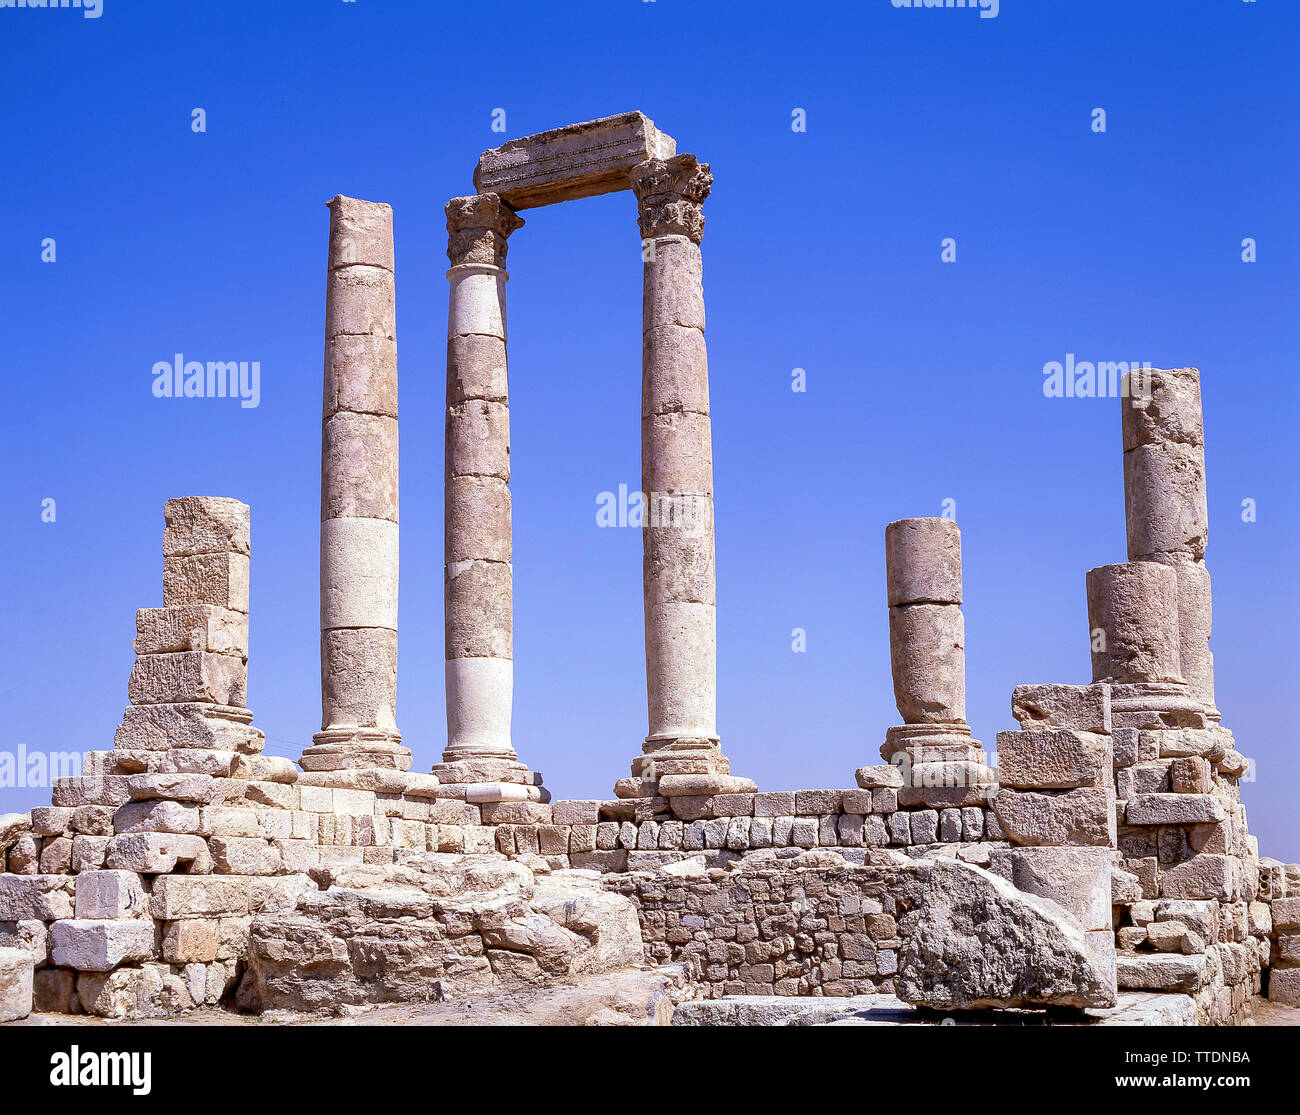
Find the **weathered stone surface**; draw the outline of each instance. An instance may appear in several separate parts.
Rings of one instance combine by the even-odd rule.
[[[904,1001],[943,1010],[1033,1006],[1111,1007],[1116,1004],[1116,988],[1076,922],[1055,902],[1018,891],[1011,883],[979,868],[958,861],[938,860],[932,866],[918,923],[913,932],[899,972],[897,994]]]
[[[885,530],[887,585],[888,606],[915,604],[960,604],[962,600],[961,531],[954,520],[932,517],[899,520],[889,523]]]
[[[889,608],[891,665],[896,706],[907,724],[960,722],[965,719],[965,680],[964,619],[960,608],[954,605],[915,604]]]
[[[1207,794],[1173,793],[1146,793],[1129,800],[1125,813],[1125,822],[1130,825],[1160,825],[1215,824],[1222,822],[1227,814],[1221,802],[1216,798]]]
[[[474,187],[479,194],[494,193],[514,209],[525,209],[627,189],[632,168],[649,159],[667,159],[676,153],[676,143],[640,112],[630,112],[555,129],[516,139],[481,154],[474,173]]]
[[[1017,685],[1012,694],[1012,715],[1020,724],[1022,729],[1064,729],[1094,733],[1109,733],[1111,729],[1110,698],[1109,686],[1095,683],[1087,686],[1052,684]]]
[[[992,807],[1002,829],[1011,843],[1021,845],[1061,845],[1114,846],[1116,839],[1115,794],[1111,788],[1086,788],[1037,792],[1002,788],[992,800]]]
[[[64,875],[38,874],[25,875],[0,874],[0,922],[34,919],[48,922],[73,917],[72,877]]]
[[[1179,670],[1180,654],[1177,623],[1177,578],[1172,570],[1158,562],[1136,561],[1093,568],[1086,575],[1088,610],[1094,681],[1135,682],[1177,682],[1183,680]]]
[[[33,977],[34,969],[32,957],[25,951],[0,947],[0,1024],[11,1022],[27,1017],[33,1010]]]
[[[186,557],[207,554],[236,553],[246,555],[250,554],[250,508],[240,501],[226,497],[181,497],[168,500],[164,505],[165,528],[163,538],[163,553],[165,557]]]
[[[998,780],[1001,785],[1016,788],[1055,788],[1062,789],[1101,785],[1109,782],[1113,768],[1110,736],[1096,733],[1060,729],[998,732]]]
[[[52,955],[55,965],[80,971],[107,972],[125,963],[146,960],[155,954],[155,929],[152,920],[65,920],[57,922],[51,927]]]
[[[249,618],[247,614],[211,605],[194,605],[185,607],[139,609],[136,614],[137,635],[132,645],[137,655],[146,655],[199,651],[247,658],[249,643]]]
[[[75,891],[75,910],[77,919],[124,919],[142,916],[148,911],[148,898],[141,884],[140,876],[134,872],[119,870],[82,871],[76,876]]]

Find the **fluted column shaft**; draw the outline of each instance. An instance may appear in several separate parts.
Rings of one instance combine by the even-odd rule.
[[[320,771],[365,767],[409,768],[411,760],[396,723],[398,560],[398,435],[394,265],[392,211],[388,205],[338,196],[331,201],[322,441],[321,629],[322,728],[301,760],[305,770]]]

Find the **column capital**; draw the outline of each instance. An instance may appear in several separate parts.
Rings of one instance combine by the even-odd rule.
[[[709,164],[698,162],[694,154],[679,154],[667,159],[651,159],[637,165],[630,173],[631,186],[638,200],[638,224],[643,238],[673,234],[686,236],[697,244],[701,241],[704,225],[702,206],[710,192],[713,180]]]
[[[449,238],[447,253],[452,266],[469,263],[504,267],[508,236],[525,223],[497,194],[487,193],[455,198],[448,201],[445,208]]]

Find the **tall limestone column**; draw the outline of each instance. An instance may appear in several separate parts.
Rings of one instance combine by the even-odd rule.
[[[446,204],[450,285],[445,442],[445,673],[448,738],[442,761],[433,768],[443,785],[440,795],[480,802],[547,799],[540,776],[518,760],[511,738],[513,679],[510,461],[505,298],[507,237],[525,222],[494,193],[454,198]]]
[[[709,167],[688,154],[641,162],[631,172],[643,245],[643,358],[642,423],[643,559],[648,728],[642,754],[632,764],[632,778],[618,781],[615,793],[629,798],[686,796],[754,792],[753,781],[732,776],[716,730],[715,566],[711,436],[700,243],[704,222],[701,210],[713,182]]]
[[[328,264],[322,453],[322,510],[320,586],[321,630],[322,728],[300,760],[304,771],[317,772],[365,768],[410,769],[412,753],[402,745],[396,719],[398,571],[398,438],[394,263],[392,211],[388,205],[339,196],[332,199]]]
[[[1213,623],[1210,578],[1204,562],[1208,531],[1204,441],[1199,372],[1193,368],[1167,370],[1145,369],[1127,374],[1122,398],[1125,498],[1129,561],[1154,561],[1171,567],[1176,574],[1180,669],[1192,696],[1204,706],[1208,718],[1215,723],[1221,718],[1214,699],[1213,657],[1208,647]]]
[[[902,771],[910,803],[928,800],[924,791],[933,790],[936,803],[946,794],[954,799],[977,798],[990,777],[981,743],[973,738],[965,717],[965,665],[961,543],[960,529],[953,520],[934,517],[898,520],[887,525],[885,539],[891,666],[896,703],[904,724],[889,728],[880,755]],[[858,772],[861,786],[874,773],[870,767]]]

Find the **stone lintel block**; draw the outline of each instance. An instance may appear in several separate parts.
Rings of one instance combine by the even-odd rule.
[[[385,268],[359,264],[333,269],[328,274],[326,298],[326,338],[344,335],[369,335],[395,340],[395,289],[393,272]]]
[[[342,411],[326,418],[323,425],[322,518],[373,518],[398,522],[398,420],[386,416]]]
[[[652,159],[667,159],[677,153],[674,139],[655,128],[654,123],[641,112],[630,112],[567,126],[516,139],[481,154],[473,178],[476,193],[495,193],[513,209],[519,210],[608,193],[630,188],[630,172],[637,164]]]
[[[713,466],[710,416],[687,410],[645,416],[641,423],[642,449],[642,491],[648,496],[696,495],[712,497],[713,492]]]
[[[321,632],[322,730],[350,727],[396,730],[396,696],[398,649],[398,632],[389,627],[361,627],[326,630]]]
[[[148,899],[138,874],[132,871],[108,869],[104,870],[83,871],[76,876],[75,891],[75,913],[77,919],[125,919],[146,916],[148,909]]]
[[[248,505],[229,497],[181,497],[166,501],[164,508],[165,527],[163,538],[163,557],[186,557],[210,554],[237,553],[247,557],[251,553],[250,532],[250,509]]]
[[[1058,729],[1053,730],[1002,731],[998,733],[998,781],[1003,786],[1032,789],[1050,788],[1063,789],[1110,784],[1113,764],[1110,736],[1105,734]]]
[[[208,702],[225,705],[244,705],[246,697],[247,667],[245,659],[239,656],[209,653],[204,651],[139,655],[136,659],[128,683],[129,700],[135,705],[169,704],[192,702]]]
[[[1125,812],[1125,823],[1132,826],[1168,825],[1218,824],[1224,821],[1227,815],[1223,805],[1216,797],[1208,794],[1166,793],[1146,793],[1129,800]]]
[[[1168,442],[1160,444],[1144,444],[1124,454],[1125,503],[1128,552],[1135,559],[1177,552],[1199,559],[1204,557],[1208,538],[1208,515],[1204,447]]]
[[[152,895],[153,917],[163,920],[241,916],[250,913],[250,878],[230,875],[164,875],[155,880]]]
[[[323,403],[323,418],[342,412],[372,414],[396,419],[398,415],[398,383],[396,342],[391,338],[369,334],[352,336],[347,334],[327,338],[325,346]]]
[[[249,611],[249,556],[237,553],[214,553],[189,556],[165,557],[163,575],[163,608],[196,605],[212,605],[244,613]]]
[[[965,718],[965,681],[964,620],[960,607],[953,605],[914,604],[889,608],[891,666],[896,704],[903,719],[907,724],[964,722]]]
[[[28,875],[0,874],[0,922],[31,920],[49,922],[73,917],[73,876],[58,874],[34,874]]]
[[[251,714],[247,708],[188,702],[128,707],[116,730],[114,744],[116,749],[131,751],[209,750],[226,752],[261,751],[261,734],[250,726]]]
[[[707,349],[703,333],[699,328],[674,324],[666,324],[646,331],[643,336],[642,418],[674,412],[690,412],[707,416],[709,412]]]
[[[1135,561],[1097,567],[1087,572],[1086,583],[1094,681],[1181,683],[1179,639],[1177,624],[1177,577],[1171,569],[1157,562]]]
[[[198,835],[155,832],[141,832],[115,836],[108,843],[105,862],[108,869],[149,874],[167,875],[183,867],[189,874],[208,874],[212,868],[206,841]]]
[[[247,613],[213,605],[193,605],[177,607],[139,609],[136,614],[136,637],[132,643],[136,655],[149,655],[197,651],[248,658],[249,618]]]
[[[388,204],[337,195],[327,203],[330,210],[329,269],[359,264],[394,271],[393,225],[393,211]]]
[[[1111,716],[1110,688],[1107,684],[1096,683],[1086,686],[1055,684],[1034,684],[1016,686],[1012,694],[1012,714],[1023,729],[1064,729],[1096,733],[1110,733],[1112,729]]]
[[[1112,788],[1085,787],[1076,789],[1035,791],[1000,789],[992,799],[993,810],[1002,830],[1012,844],[1024,846],[1068,845],[1114,847],[1116,843],[1115,795]]]
[[[962,600],[961,531],[955,521],[936,517],[897,520],[888,524],[885,531],[888,606],[914,604],[960,604]]]
[[[1175,369],[1146,369],[1129,372],[1124,376],[1124,399],[1122,409],[1123,449],[1129,451],[1140,445],[1176,442],[1199,447],[1204,444],[1201,394],[1198,369],[1193,368]]]
[[[382,627],[397,630],[399,527],[390,520],[367,518],[331,518],[321,523],[321,629],[360,627]]]
[[[51,928],[52,956],[55,965],[80,971],[108,972],[126,963],[148,960],[156,955],[156,938],[154,924],[149,920],[78,920],[59,921]]]
[[[508,482],[510,477],[509,444],[509,411],[506,403],[475,399],[449,406],[446,413],[445,430],[445,479],[457,476],[490,476]]]

